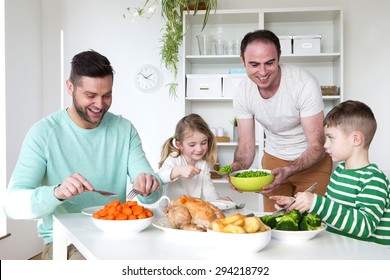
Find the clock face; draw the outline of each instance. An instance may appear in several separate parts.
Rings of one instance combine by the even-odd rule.
[[[143,91],[147,92],[156,89],[160,82],[160,75],[159,70],[155,67],[151,65],[143,65],[136,70],[135,78],[135,82],[138,88]]]

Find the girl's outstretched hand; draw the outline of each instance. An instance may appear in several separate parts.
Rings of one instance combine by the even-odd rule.
[[[178,166],[174,168],[172,173],[171,175],[171,179],[175,179],[180,176],[189,179],[191,179],[196,175],[200,174],[201,171],[202,170],[194,166],[188,165],[184,165],[186,166]]]

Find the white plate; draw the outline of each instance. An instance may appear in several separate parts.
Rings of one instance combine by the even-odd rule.
[[[210,203],[217,207],[221,210],[226,210],[234,208],[236,205],[237,204],[231,201],[221,200],[216,200],[214,201],[210,201]]]
[[[272,229],[271,232],[272,238],[282,241],[304,241],[309,240],[313,238],[320,233],[326,229],[326,224],[322,223],[322,228],[318,230],[304,231],[285,231]]]
[[[166,238],[171,242],[185,246],[188,246],[189,244],[197,246],[209,246],[210,243],[207,237],[207,232],[193,231],[187,230],[183,230],[172,228],[168,221],[166,217],[162,217],[164,218],[155,219],[152,223],[153,226],[163,231],[164,231]]]
[[[196,234],[203,234],[206,232],[197,231],[183,230],[172,228],[167,218],[166,217],[162,217],[164,218],[157,219],[153,221],[152,225],[166,232],[167,233],[177,235],[175,234],[179,234],[182,236],[187,234],[191,235]]]
[[[103,206],[92,206],[94,207],[90,207],[82,209],[81,213],[86,214],[84,215],[92,216],[93,213],[105,207]]]

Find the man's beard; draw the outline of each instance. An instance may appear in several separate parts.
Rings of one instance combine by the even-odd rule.
[[[103,113],[101,118],[97,121],[93,121],[88,115],[87,109],[85,109],[83,110],[78,104],[76,99],[74,98],[73,97],[73,101],[76,113],[84,120],[89,123],[97,126],[100,125],[101,122],[104,116],[107,111],[107,109],[105,109]]]

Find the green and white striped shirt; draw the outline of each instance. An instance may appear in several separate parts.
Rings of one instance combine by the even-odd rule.
[[[315,194],[314,202],[309,212],[314,212],[319,214],[322,219],[328,226],[327,230],[331,232],[357,239],[390,246],[390,192],[389,181],[384,174],[374,163],[360,169],[346,170],[345,163],[340,163],[332,175],[324,197]]]

